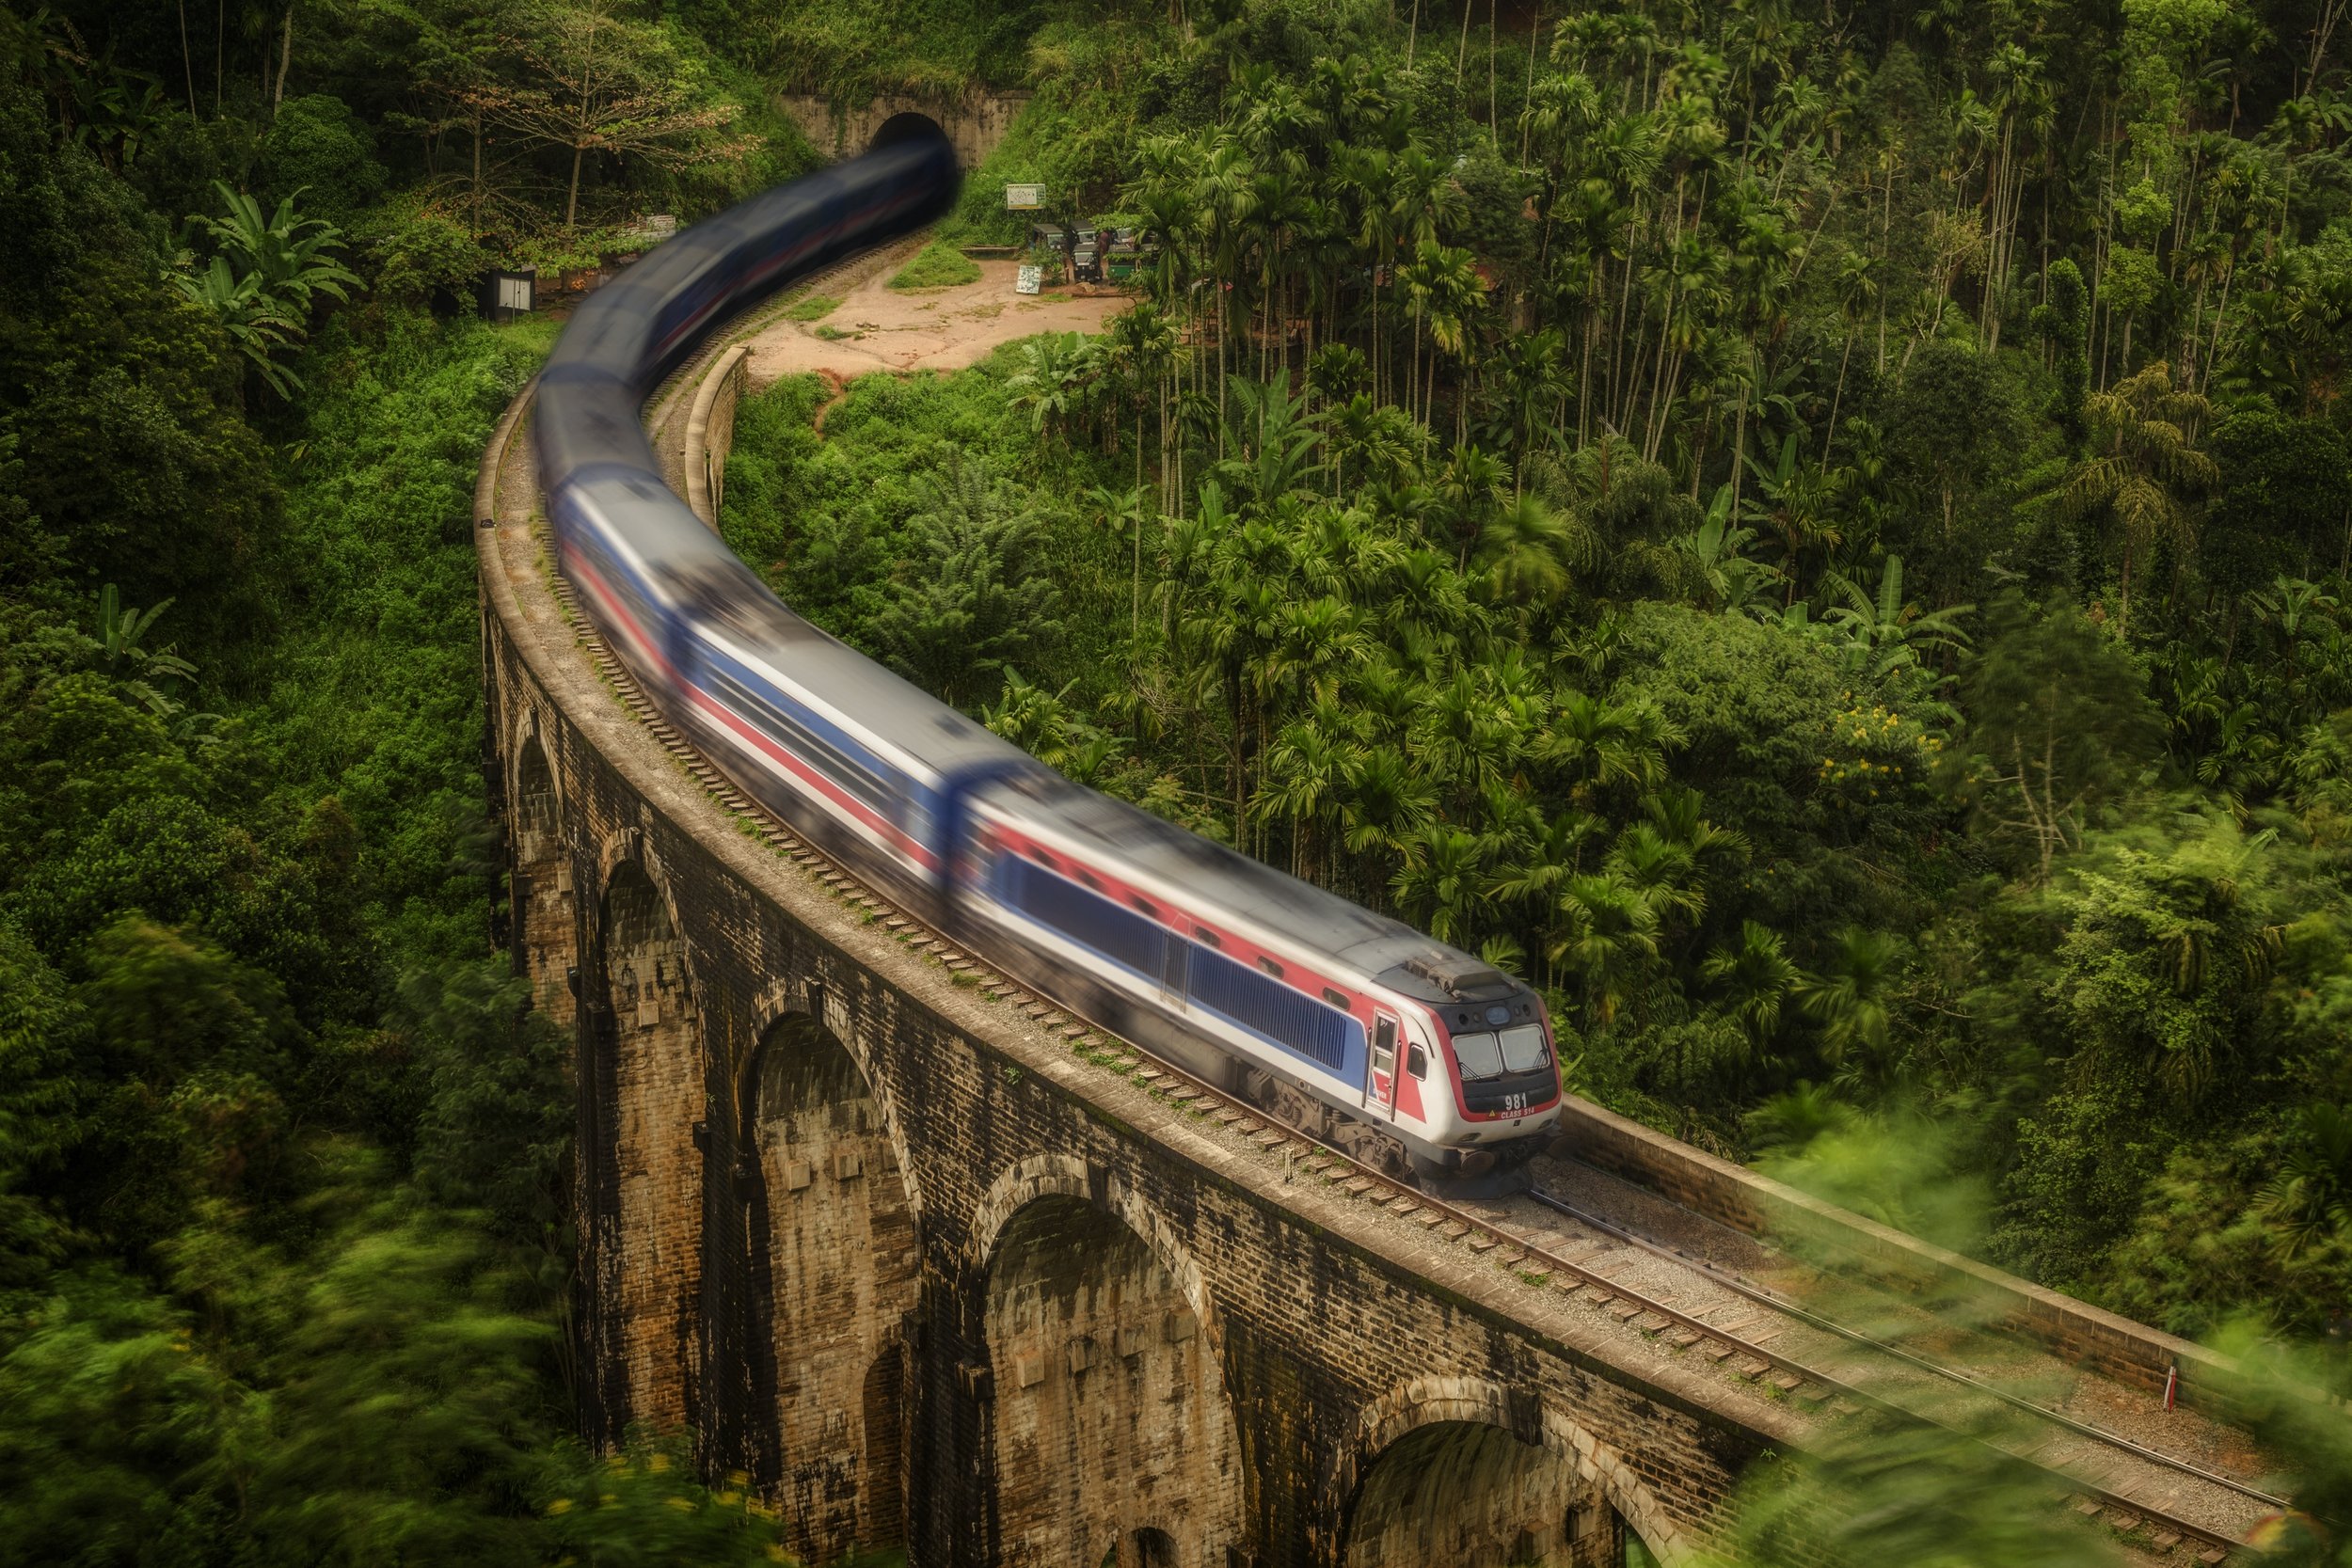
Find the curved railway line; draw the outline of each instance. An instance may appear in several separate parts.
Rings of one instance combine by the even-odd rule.
[[[740,826],[870,920],[993,997],[1195,1114],[1213,1118],[1296,1170],[1477,1253],[1676,1352],[1698,1354],[1769,1399],[1783,1399],[1829,1421],[1875,1416],[1932,1424],[1975,1442],[1952,1416],[1996,1404],[2010,1423],[1998,1450],[2048,1477],[2054,1507],[2106,1526],[2127,1544],[2156,1560],[2242,1561],[2247,1532],[2287,1502],[2253,1483],[2133,1440],[1824,1314],[1781,1292],[1541,1190],[1503,1198],[1448,1200],[1392,1178],[1151,1053],[987,967],[860,882],[742,791],[667,721],[581,612],[553,560],[529,453],[513,443],[534,400],[527,388],[496,428],[478,480],[474,517],[483,531],[501,527],[502,472],[518,457],[532,499],[508,510],[528,524],[547,583],[582,650],[619,703]],[[804,295],[922,245],[920,233],[853,258],[799,283],[717,333],[645,401],[646,419],[668,473],[675,467],[659,437],[680,409],[681,396],[727,345]],[[1679,1272],[1675,1289],[1629,1285],[1613,1276],[1634,1254]],[[1963,1404],[1939,1410],[1956,1389]]]

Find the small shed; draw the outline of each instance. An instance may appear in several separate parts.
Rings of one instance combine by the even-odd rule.
[[[477,287],[477,306],[484,319],[493,322],[509,322],[518,315],[532,312],[535,309],[536,269],[516,270],[492,269],[483,275]]]

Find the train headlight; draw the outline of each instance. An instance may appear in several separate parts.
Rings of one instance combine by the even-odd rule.
[[[1485,1018],[1487,1024],[1500,1026],[1509,1022],[1511,1015],[1509,1007],[1501,1004],[1486,1008]]]

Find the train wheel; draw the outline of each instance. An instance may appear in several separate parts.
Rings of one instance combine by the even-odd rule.
[[[1408,1156],[1410,1169],[1417,1183],[1426,1188],[1430,1183],[1444,1180],[1454,1174],[1452,1168],[1445,1163],[1426,1155],[1413,1153]]]
[[[1295,1128],[1319,1139],[1326,1136],[1323,1109],[1320,1103],[1288,1084],[1278,1080],[1274,1085],[1269,1102],[1270,1114]]]

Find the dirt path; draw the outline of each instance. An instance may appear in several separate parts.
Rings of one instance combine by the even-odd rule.
[[[914,293],[895,292],[885,287],[897,265],[879,266],[853,283],[840,306],[818,323],[774,320],[750,340],[748,373],[753,386],[763,386],[786,375],[814,372],[843,382],[878,371],[956,370],[977,363],[1003,343],[1045,332],[1101,332],[1110,318],[1126,309],[1133,296],[1106,292],[1081,295],[1063,289],[1030,297],[1013,293],[1017,264],[1010,261],[979,261],[982,277],[970,285]],[[849,336],[828,339],[818,332],[819,325]]]

